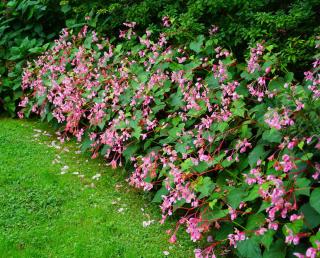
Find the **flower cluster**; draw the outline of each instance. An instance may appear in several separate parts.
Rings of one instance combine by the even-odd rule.
[[[156,191],[153,201],[159,203],[162,213],[162,223],[175,213],[181,216],[169,241],[175,243],[178,228],[184,227],[193,242],[210,235],[209,247],[195,250],[195,257],[213,257],[225,254],[234,249],[243,257],[266,256],[287,251],[303,257],[315,257],[319,252],[318,244],[320,240],[319,226],[320,208],[317,201],[320,196],[318,187],[320,170],[318,165],[320,147],[319,102],[318,90],[319,82],[319,61],[315,62],[311,71],[307,73],[304,83],[295,81],[289,73],[282,78],[273,67],[277,67],[271,53],[260,43],[250,51],[251,55],[246,65],[237,63],[229,51],[199,37],[187,47],[179,48],[168,45],[166,34],[152,35],[151,30],[139,38],[134,31],[136,23],[124,23],[125,29],[120,32],[120,42],[114,46],[108,38],[100,37],[85,26],[77,34],[64,29],[52,48],[26,67],[22,80],[23,97],[20,104],[19,117],[37,115],[61,126],[61,140],[72,135],[92,152],[92,157],[103,156],[110,165],[115,168],[124,164],[132,171],[128,179],[130,185],[148,191]],[[163,17],[163,26],[170,26],[170,18]],[[294,248],[295,244],[306,253],[297,254]]]

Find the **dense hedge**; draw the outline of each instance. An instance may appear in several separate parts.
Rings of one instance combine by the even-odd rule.
[[[113,44],[106,38],[99,38],[95,32],[88,32],[88,26],[83,27],[79,33],[64,30],[54,46],[27,67],[24,72],[22,87],[25,93],[20,105],[19,117],[28,116],[34,113],[61,126],[61,141],[71,133],[82,143],[83,149],[91,149],[93,158],[102,155],[114,167],[132,164],[132,173],[129,179],[131,185],[148,191],[152,189],[157,190],[153,201],[161,203],[163,220],[175,213],[179,218],[176,229],[172,230],[170,241],[175,243],[177,228],[184,226],[194,242],[208,236],[208,246],[202,250],[195,250],[196,257],[210,257],[226,255],[245,257],[316,257],[320,250],[320,224],[319,186],[320,168],[319,81],[319,55],[305,75],[304,83],[298,83],[291,72],[283,73],[279,60],[268,42],[261,42],[252,47],[246,63],[238,62],[229,51],[216,45],[218,41],[200,36],[189,44],[177,48],[169,45],[165,34],[155,35],[150,31],[139,38],[134,31],[135,23],[125,23],[126,28],[120,35],[121,43]],[[170,26],[169,18],[163,18],[164,26]]]
[[[297,79],[303,79],[303,72],[311,61],[315,38],[320,32],[320,17],[319,13],[320,5],[319,0],[296,0],[290,1],[268,0],[259,0],[252,2],[245,0],[234,0],[230,1],[218,0],[213,1],[201,0],[191,1],[161,0],[157,1],[149,0],[138,1],[128,0],[107,1],[101,0],[72,0],[66,1],[44,0],[13,0],[0,2],[0,109],[4,109],[13,115],[17,99],[22,95],[19,88],[21,69],[27,60],[47,49],[46,43],[57,37],[57,33],[64,27],[79,28],[84,24],[86,16],[91,16],[89,23],[99,32],[106,33],[112,37],[116,36],[123,27],[122,23],[126,21],[135,21],[139,25],[137,30],[141,32],[148,28],[158,32],[166,32],[168,40],[175,45],[185,44],[191,41],[200,34],[208,35],[208,30],[215,31],[211,37],[216,39],[219,45],[233,51],[238,61],[244,61],[244,57],[248,54],[247,50],[249,45],[253,46],[257,41],[266,40],[273,48],[273,52],[279,60],[282,71],[290,70],[295,73]],[[171,27],[165,28],[160,25],[163,16],[167,16]]]
[[[117,34],[124,21],[133,21],[137,23],[141,32],[148,27],[158,31],[164,31],[160,25],[163,16],[168,16],[173,25],[167,30],[170,39],[177,43],[184,43],[192,41],[194,37],[200,34],[207,34],[212,25],[218,26],[218,30],[214,37],[218,39],[220,45],[233,51],[238,60],[244,61],[244,53],[249,45],[262,40],[266,40],[274,46],[273,53],[277,53],[282,66],[291,65],[291,70],[298,71],[306,68],[312,58],[312,52],[315,38],[320,32],[320,4],[318,0],[309,0],[305,1],[297,0],[290,1],[268,0],[257,0],[253,2],[245,0],[233,0],[229,1],[219,0],[212,1],[202,0],[187,0],[182,1],[168,0],[152,1],[154,0],[132,1],[125,0],[119,1],[108,1],[108,5],[102,0],[84,1],[79,6],[79,0],[62,1],[72,17],[83,17],[90,14],[94,18],[92,24],[100,32]]]

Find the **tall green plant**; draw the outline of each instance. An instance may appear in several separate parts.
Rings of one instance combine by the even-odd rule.
[[[167,31],[170,39],[176,44],[182,44],[192,41],[196,35],[208,33],[213,24],[216,29],[212,36],[217,39],[220,45],[232,50],[238,60],[244,60],[246,50],[249,45],[262,40],[266,40],[274,46],[273,52],[278,55],[284,70],[289,65],[290,70],[300,72],[299,76],[302,78],[302,71],[306,68],[312,57],[311,53],[314,45],[315,36],[320,33],[320,17],[319,13],[320,3],[316,0],[304,0],[284,1],[272,0],[268,1],[260,0],[252,2],[245,0],[234,0],[230,1],[218,0],[214,1],[200,0],[189,0],[185,1],[167,0],[155,1],[151,0],[135,1],[130,0],[110,1],[107,4],[102,0],[82,1],[66,0],[61,2],[67,12],[71,17],[71,22],[81,19],[87,15],[92,16],[92,24],[100,32],[117,35],[122,23],[128,21],[135,21],[139,26],[138,30],[143,31],[148,27],[158,31]],[[168,15],[172,26],[168,28],[161,26],[161,18]]]

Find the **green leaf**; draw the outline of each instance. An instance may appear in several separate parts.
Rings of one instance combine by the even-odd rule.
[[[271,206],[271,203],[268,201],[262,201],[261,205],[258,211],[256,212],[259,213],[267,209],[267,208]]]
[[[40,53],[44,50],[43,49],[42,47],[33,47],[35,48],[30,48],[28,51],[28,52],[33,53]]]
[[[104,130],[102,129],[104,128],[106,123],[106,119],[103,119],[98,125],[98,128],[99,126],[100,130]]]
[[[91,138],[86,138],[83,142],[81,146],[81,151],[84,152],[91,147],[92,142],[93,143],[90,139]]]
[[[262,136],[262,139],[268,142],[273,143],[280,143],[282,139],[282,135],[281,135],[280,131],[277,130],[273,128],[272,129],[265,131]]]
[[[105,155],[108,149],[110,149],[110,146],[106,144],[102,146],[104,147],[100,150],[100,154],[103,156]]]
[[[265,223],[265,216],[261,213],[257,213],[259,214],[253,214],[248,217],[248,220],[246,225],[246,229],[250,230],[254,230],[259,228],[259,227]]]
[[[290,72],[289,72],[287,73],[286,73],[284,78],[285,82],[289,83],[290,82],[294,79],[294,73]]]
[[[47,113],[47,122],[48,122],[52,121],[53,117],[53,116],[51,112]]]
[[[202,35],[200,35],[198,36],[196,41],[191,42],[189,46],[191,50],[196,51],[194,52],[199,53],[203,44],[204,38],[204,36]]]
[[[296,185],[295,194],[296,196],[303,195],[310,196],[310,186],[309,186],[311,182],[309,179],[305,178],[298,178],[296,181]]]
[[[256,199],[261,197],[261,195],[259,193],[259,189],[260,189],[258,185],[254,185],[254,186],[250,191],[248,196],[243,199],[244,202],[252,201]]]
[[[186,153],[187,152],[186,147],[189,145],[186,143],[178,143],[175,145],[175,149],[176,151],[181,153],[182,154]]]
[[[43,103],[46,99],[46,94],[43,95],[39,97],[38,96],[37,103],[39,106],[43,104]]]
[[[264,116],[267,111],[267,105],[263,103],[262,104],[256,105],[251,109],[249,110],[249,114],[254,118],[255,118],[262,123],[263,123],[264,120]]]
[[[189,171],[192,166],[194,165],[191,159],[189,158],[185,160],[181,165],[182,172],[183,171]]]
[[[231,223],[221,223],[221,228],[219,230],[215,230],[215,240],[220,241],[225,239],[229,236],[228,235],[233,233],[234,229]]]
[[[236,93],[237,93],[242,96],[247,97],[249,94],[247,86],[243,83],[240,83],[240,87],[239,85],[236,89]]]
[[[173,138],[179,137],[180,132],[184,129],[184,125],[185,125],[183,122],[181,125],[180,123],[178,127],[174,127],[169,130],[168,132],[169,136],[171,136]]]
[[[180,199],[182,200],[178,200],[175,204],[174,202],[173,209],[173,211],[175,211],[181,207],[186,203],[186,200],[184,199]]]
[[[305,141],[301,141],[298,145],[299,149],[303,150],[304,142]]]
[[[205,171],[209,168],[209,164],[207,162],[201,161],[198,165],[193,167],[193,168],[196,172],[201,173]]]
[[[67,20],[66,21],[66,25],[67,27],[71,27],[76,23],[75,19],[69,19]]]
[[[148,79],[148,77],[149,73],[147,72],[142,71],[138,73],[137,76],[139,80],[141,83],[145,83]]]
[[[143,146],[144,150],[147,150],[149,148],[153,141],[153,139],[148,139],[144,144]]]
[[[91,47],[92,40],[92,36],[88,36],[85,40],[84,42],[84,46],[86,49],[90,49]]]
[[[258,242],[256,238],[252,237],[251,238],[241,241],[240,240],[237,244],[237,249],[236,249],[239,254],[240,257],[247,258],[260,258],[262,257],[260,247]]]
[[[320,216],[317,212],[313,207],[311,207],[310,203],[306,203],[300,208],[300,212],[302,212],[304,216],[305,224],[307,227],[312,229],[316,227],[320,224]]]
[[[212,72],[207,75],[205,80],[209,87],[212,88],[218,88],[219,86],[219,84],[218,79],[217,79],[213,76]]]
[[[263,254],[263,258],[285,258],[286,256],[286,247],[284,243],[283,244],[283,240],[280,239],[275,242],[275,243],[271,245],[270,249],[266,249]]]
[[[250,138],[252,135],[251,128],[249,128],[247,124],[243,124],[245,125],[242,125],[241,130],[241,138]]]
[[[236,209],[240,206],[239,205],[247,193],[243,191],[240,189],[235,188],[230,191],[229,192],[227,196],[227,201],[230,206],[234,209]]]
[[[284,82],[284,81],[281,77],[277,77],[279,78],[273,79],[269,82],[268,88],[270,91],[274,90],[278,90],[283,88]]]
[[[64,4],[61,8],[61,11],[64,13],[66,13],[71,10],[71,8],[67,3],[65,6]]]
[[[128,162],[133,155],[134,154],[139,150],[140,146],[139,144],[132,144],[130,145],[124,150],[123,155]]]
[[[313,190],[310,197],[310,204],[312,208],[314,208],[320,215],[320,188],[317,188]]]
[[[195,190],[200,193],[199,199],[203,199],[202,198],[210,195],[215,186],[215,185],[212,181],[210,177],[200,177],[195,187]]]
[[[140,139],[141,134],[142,130],[140,126],[136,125],[138,126],[136,126],[132,129],[134,129],[134,133],[133,131],[132,135],[133,136],[137,139]]]
[[[273,241],[273,236],[275,233],[275,231],[273,230],[269,230],[262,236],[261,241],[261,243],[264,245],[267,250],[269,249]]]
[[[297,220],[296,220],[291,223],[287,223],[282,227],[282,231],[285,236],[286,236],[291,232],[295,233],[293,234],[298,234],[301,230],[303,226],[303,220],[301,219]]]
[[[184,70],[186,71],[190,71],[191,73],[193,69],[201,65],[201,62],[199,61],[193,61],[184,65]],[[193,75],[191,74],[190,74],[191,76]]]
[[[166,105],[166,104],[159,101],[158,102],[159,103],[155,103],[157,104],[152,108],[153,113],[156,114],[161,110],[165,109]],[[154,101],[156,102],[157,102],[157,101]]]
[[[157,192],[154,197],[152,201],[152,202],[157,203],[161,203],[162,201],[162,197],[163,195],[167,195],[169,192],[166,188],[165,186],[162,186]]]
[[[177,108],[181,108],[183,106],[182,95],[181,93],[176,93],[178,94],[172,94],[169,99],[169,104],[177,109]]]
[[[266,153],[265,154],[264,146],[262,145],[257,145],[250,153],[248,156],[248,161],[251,167],[255,167],[257,163],[257,162],[260,158],[261,160],[265,157]]]
[[[221,132],[223,132],[229,128],[229,124],[226,122],[218,122],[220,123],[216,124],[217,125],[217,129]]]
[[[234,101],[233,104],[233,106],[235,107],[231,108],[231,113],[232,111],[233,115],[237,116],[244,117],[244,116],[246,109],[243,107],[245,107],[245,103],[241,100],[236,100],[238,101]]]
[[[317,249],[318,247],[317,241],[318,242],[320,242],[320,231],[318,231],[316,235],[310,237],[310,241],[313,247]]]
[[[207,212],[205,212],[202,216],[203,219],[206,220],[214,220],[218,219],[223,218],[228,214],[229,214],[229,210],[227,209],[223,210],[219,209],[216,209],[212,210],[207,210]]]
[[[304,154],[301,158],[301,160],[305,161],[309,160],[313,157],[313,153],[308,153]]]

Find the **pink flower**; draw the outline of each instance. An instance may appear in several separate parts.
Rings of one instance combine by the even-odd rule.
[[[230,207],[229,208],[229,213],[232,221],[233,220],[237,218],[237,215],[236,210],[235,210]]]
[[[251,142],[250,144],[246,138],[245,139],[241,140],[243,141],[239,140],[236,146],[236,150],[240,150],[240,153],[243,153],[247,151],[247,149],[251,149],[252,147]]]
[[[253,73],[257,70],[260,70],[259,59],[263,54],[264,48],[263,44],[257,43],[256,48],[251,48],[251,53],[250,58],[248,62],[248,69],[249,73]]]
[[[265,70],[265,74],[266,74],[270,73],[271,69],[271,67],[267,67]]]
[[[296,105],[296,111],[299,111],[303,109],[304,108],[304,104],[299,100],[297,100],[295,101]]]
[[[319,177],[320,175],[320,163],[317,163],[316,161],[315,166],[315,171],[313,175],[312,176],[316,181]]]
[[[288,172],[296,167],[294,163],[291,160],[290,156],[286,154],[284,155],[283,155],[282,159],[283,161],[279,163],[283,166],[282,167],[284,172]]]
[[[298,220],[303,218],[303,215],[300,215],[294,214],[290,216],[290,221],[293,221]]]
[[[136,26],[136,22],[126,22],[122,24],[129,28],[134,28]]]
[[[217,33],[219,29],[219,27],[215,25],[211,25],[211,26],[208,31],[209,32],[209,36],[210,34],[211,36]]]
[[[270,113],[266,115],[266,117],[265,121],[269,126],[278,130],[282,129],[281,128],[280,116],[279,115],[275,110],[273,113]]]
[[[198,224],[201,220],[197,218],[192,218],[187,221],[187,233],[189,233],[191,237],[191,240],[194,242],[200,239],[201,237],[200,229],[198,228]]]
[[[262,227],[256,231],[255,232],[256,235],[264,235],[267,231],[267,229],[263,227]]]
[[[117,164],[116,160],[112,160],[110,163],[110,164],[113,169],[116,169],[117,168]]]
[[[290,113],[291,111],[286,108],[285,107],[280,115],[276,110],[268,109],[270,110],[265,116],[265,121],[269,126],[278,130],[279,130],[283,127],[287,126],[291,126],[295,123],[294,122],[290,117]]]
[[[311,247],[307,249],[306,253],[306,257],[309,258],[316,258],[317,254],[317,250],[314,248]]]
[[[165,27],[170,27],[171,25],[171,24],[170,20],[168,16],[164,16],[162,19],[163,25]]]
[[[278,231],[278,223],[272,222],[271,221],[268,225],[268,229],[271,229],[276,231],[277,229]]]
[[[17,112],[17,114],[20,119],[24,118],[24,113],[22,111],[18,111],[20,112]]]
[[[259,77],[258,80],[258,84],[262,86],[265,86],[266,84],[265,77]]]
[[[184,63],[186,61],[186,57],[177,57],[178,63]]]
[[[230,234],[228,235],[228,239],[230,243],[230,245],[235,247],[236,249],[237,245],[237,242],[242,241],[246,239],[245,233],[243,232],[241,232],[237,229],[235,229],[235,234]]]
[[[286,236],[285,241],[285,243],[297,245],[299,244],[300,239],[298,235],[293,235],[293,232],[292,231],[288,229],[288,233],[290,233]]]
[[[211,236],[210,234],[207,238],[207,242],[211,243],[212,242],[214,241],[212,234]]]
[[[201,249],[195,249],[194,252],[195,258],[203,258],[202,251]]]
[[[177,238],[175,234],[174,235],[173,234],[169,240],[170,243],[175,243],[177,240]]]
[[[24,97],[24,99],[19,103],[19,107],[26,107],[27,103],[28,105],[29,99],[28,97]]]

